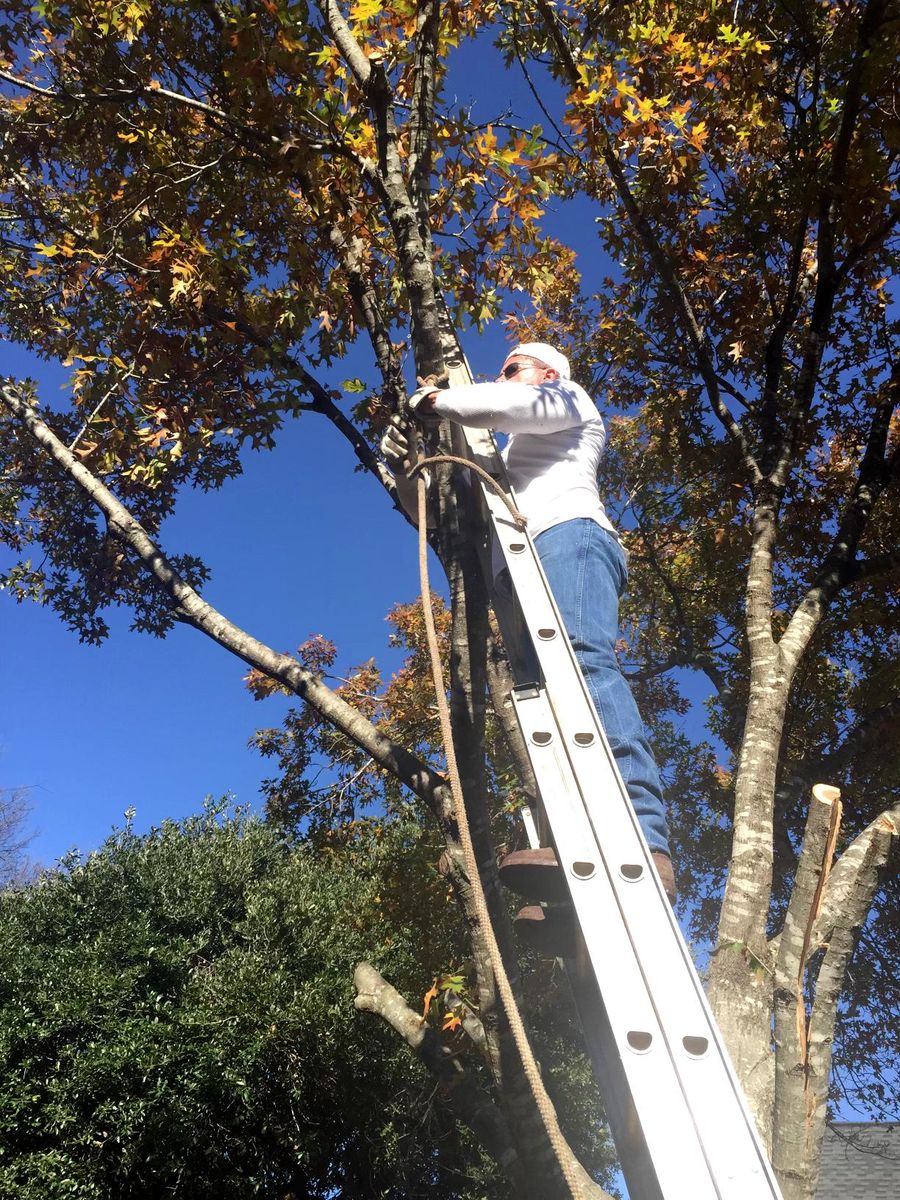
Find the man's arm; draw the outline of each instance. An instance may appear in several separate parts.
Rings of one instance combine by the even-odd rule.
[[[521,384],[512,382],[474,384],[432,391],[416,405],[414,414],[449,419],[469,427],[494,429],[506,433],[553,433],[599,419],[599,414],[587,394],[579,385],[567,380],[551,380],[538,385]]]

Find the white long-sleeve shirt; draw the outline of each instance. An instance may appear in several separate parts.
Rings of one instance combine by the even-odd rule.
[[[605,445],[605,426],[590,396],[576,382],[557,379],[538,385],[511,382],[473,384],[438,391],[434,399],[434,413],[467,426],[491,429],[511,435],[502,453],[520,512],[527,518],[531,537],[566,520],[588,517],[615,534],[599,495],[596,478]]]

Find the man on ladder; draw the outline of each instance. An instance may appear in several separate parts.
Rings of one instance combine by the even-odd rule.
[[[605,426],[590,396],[570,378],[568,358],[546,343],[522,343],[509,353],[495,382],[441,389],[425,386],[410,397],[409,410],[424,425],[446,418],[469,427],[491,429],[510,436],[502,454],[519,508],[524,516],[592,698],[667,897],[674,902],[675,884],[661,782],[638,708],[617,661],[618,603],[627,582],[626,556],[600,498],[596,478],[605,443]],[[501,865],[501,876],[514,891],[532,900],[562,899],[565,893],[552,847],[512,852]],[[516,926],[533,945],[549,954],[566,954],[572,929],[563,912],[529,905],[520,912]],[[415,513],[414,488],[402,471],[410,449],[405,422],[395,416],[380,446],[397,479],[398,497],[411,514]],[[526,633],[519,646],[507,646],[519,682],[538,678],[537,661]],[[508,576],[495,556],[495,599],[500,608],[513,605]]]

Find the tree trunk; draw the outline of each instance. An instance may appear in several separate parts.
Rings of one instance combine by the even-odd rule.
[[[771,1149],[774,1066],[771,1052],[773,987],[772,958],[766,938],[773,865],[773,812],[778,759],[791,680],[772,632],[772,558],[777,526],[778,496],[766,485],[759,487],[753,519],[753,540],[746,591],[747,627],[751,662],[749,699],[735,781],[735,804],[731,862],[709,976],[710,1002],[767,1150]]]
[[[765,663],[754,672],[736,781],[734,830],[730,870],[720,918],[717,946],[709,968],[709,999],[765,1145],[771,1148],[774,1071],[771,1049],[771,1030],[773,995],[772,958],[766,935],[772,876],[772,815],[778,757],[788,695],[788,682],[779,672],[775,647]]]
[[[815,1200],[826,1117],[834,1031],[840,999],[859,932],[867,918],[900,827],[900,804],[881,814],[856,839],[827,874],[838,826],[830,806],[837,807],[837,789],[817,789],[805,836],[789,913],[779,949],[779,967],[776,1015],[776,1092],[772,1159],[786,1200]],[[807,961],[824,947],[825,951],[817,975],[808,1017],[801,983]]]

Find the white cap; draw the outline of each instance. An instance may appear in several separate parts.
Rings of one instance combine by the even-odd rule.
[[[545,343],[523,343],[515,347],[507,356],[507,360],[515,355],[521,355],[537,359],[548,367],[556,370],[560,378],[564,380],[570,380],[570,368],[568,359],[560,352],[550,345]]]

